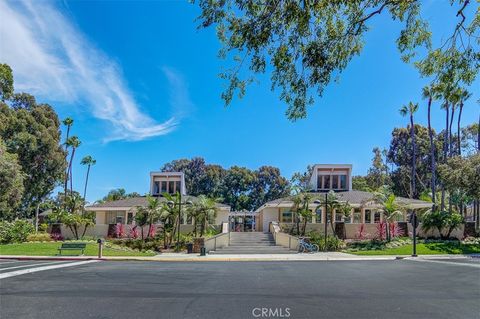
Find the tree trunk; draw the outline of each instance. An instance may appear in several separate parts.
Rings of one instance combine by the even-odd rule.
[[[38,233],[38,229],[39,223],[38,224],[39,214],[39,209],[40,203],[37,203],[35,213],[35,233]]]
[[[84,190],[83,199],[86,200],[86,194],[88,182],[90,169],[91,165],[89,164],[87,168],[86,180],[85,183]]]
[[[436,202],[436,166],[435,151],[435,147],[433,137],[433,133],[431,125],[431,108],[432,98],[430,98],[428,102],[428,130],[430,143],[431,171],[431,182],[432,200],[434,208],[435,210]]]
[[[456,105],[452,104],[452,109],[450,121],[449,126],[449,156],[452,157],[453,155],[453,139],[452,128],[454,117],[455,110],[455,106]]]
[[[72,150],[71,158],[70,160],[68,172],[70,183],[70,195],[73,196],[73,186],[72,165],[75,152],[75,147],[73,147]]]
[[[449,108],[448,104],[445,105],[446,115],[445,130],[444,134],[443,153],[443,163],[446,163],[447,159],[448,151],[448,141],[449,139],[448,135],[449,121]],[[445,188],[442,182],[441,205],[442,212],[445,208]]]
[[[463,102],[461,102],[459,108],[459,112],[457,126],[457,148],[458,154],[460,157],[461,153],[461,119],[463,108]]]
[[[415,133],[414,124],[413,113],[411,113],[410,116],[411,129],[412,149],[412,197],[410,198],[415,198],[416,194],[416,152]]]
[[[89,226],[86,224],[85,225],[81,238],[83,238],[84,237]]]

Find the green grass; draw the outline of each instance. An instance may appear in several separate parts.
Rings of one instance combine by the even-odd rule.
[[[469,254],[480,253],[480,245],[469,244],[451,243],[418,243],[417,246],[417,255],[452,254]],[[363,251],[347,252],[356,255],[412,255],[413,244],[409,244],[400,247],[384,249],[385,250],[369,250]]]
[[[58,248],[61,246],[61,242],[43,242],[39,243],[35,242],[29,242],[25,243],[11,244],[0,245],[0,255],[15,255],[38,256],[56,256],[58,252]],[[103,256],[153,256],[155,253],[145,253],[137,251],[122,249],[124,248],[117,248],[113,249],[109,247],[104,247],[103,252]],[[87,243],[87,246],[85,250],[85,256],[98,256],[98,244],[94,243]],[[69,255],[69,252],[64,252],[62,252]]]

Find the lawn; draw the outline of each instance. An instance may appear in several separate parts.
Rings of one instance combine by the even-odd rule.
[[[61,245],[61,242],[44,242],[40,243],[34,242],[29,242],[25,243],[11,244],[0,245],[0,255],[15,255],[38,256],[54,256],[58,254],[58,249]],[[155,253],[146,253],[118,248],[103,247],[103,256],[153,256]],[[94,243],[87,243],[87,246],[85,250],[85,256],[98,256],[98,244]],[[67,254],[70,252],[65,252],[63,253]]]
[[[480,245],[469,244],[451,243],[418,243],[417,246],[417,255],[450,254],[471,254],[480,253]],[[382,250],[367,250],[363,251],[347,252],[356,255],[412,255],[413,244],[409,244],[400,247],[390,248]]]

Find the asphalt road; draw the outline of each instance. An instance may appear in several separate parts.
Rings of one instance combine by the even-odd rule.
[[[480,263],[476,261],[432,261],[426,262],[406,260],[392,261],[263,262],[99,262],[24,274],[0,280],[0,318],[116,318],[231,318],[389,318],[435,318],[480,318]],[[1,268],[16,266],[2,264]]]

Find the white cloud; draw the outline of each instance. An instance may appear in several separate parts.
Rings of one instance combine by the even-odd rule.
[[[106,141],[117,140],[139,140],[169,133],[176,127],[186,108],[191,106],[187,88],[181,76],[173,69],[166,67],[162,69],[170,85],[170,103],[177,113],[160,124],[142,110],[125,83],[120,67],[111,59],[89,42],[76,26],[69,22],[67,17],[51,4],[43,1],[31,1],[17,2],[0,0],[0,62],[9,64],[14,71],[16,90],[29,92],[44,99],[78,105],[87,104],[94,117],[107,121],[113,128],[112,133],[105,138]]]

